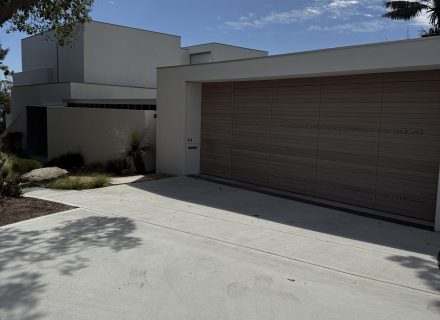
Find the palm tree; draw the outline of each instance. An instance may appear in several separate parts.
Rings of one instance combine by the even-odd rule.
[[[440,0],[421,0],[417,1],[385,1],[385,7],[391,10],[382,16],[395,20],[411,20],[417,17],[423,13],[423,12],[427,12],[428,14],[429,21],[432,26],[428,31],[424,30],[422,36],[431,36],[440,35]]]

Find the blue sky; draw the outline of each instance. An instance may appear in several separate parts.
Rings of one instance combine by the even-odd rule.
[[[236,0],[96,0],[92,15],[94,20],[174,34],[181,35],[183,46],[207,42],[219,42],[267,50],[271,54],[275,54],[348,45],[403,39],[409,37],[418,37],[420,29],[425,25],[425,18],[421,17],[411,22],[395,22],[380,17],[384,13],[383,0]],[[4,27],[0,32],[0,42],[11,50],[6,62],[16,72],[21,71],[20,52],[20,41],[25,35],[17,33],[6,34]]]

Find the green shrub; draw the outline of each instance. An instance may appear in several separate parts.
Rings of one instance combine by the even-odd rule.
[[[64,178],[58,179],[48,184],[47,187],[52,189],[75,190],[80,190],[98,188],[106,186],[109,184],[110,180],[106,175],[97,175],[93,176],[71,176]]]
[[[20,197],[22,193],[22,190],[20,185],[18,181],[18,179],[8,179],[2,175],[1,177],[0,175],[0,196],[3,197]],[[7,160],[6,158],[2,157],[0,160],[0,170],[2,173]]]
[[[107,162],[105,166],[105,171],[108,173],[118,175],[123,175],[124,170],[129,170],[130,166],[129,162],[125,159],[114,159],[107,161]]]
[[[64,177],[66,178],[61,178],[54,181],[48,184],[47,187],[52,189],[56,189],[75,190],[79,190],[80,184],[79,177]]]
[[[22,190],[20,185],[17,179],[15,179],[9,180],[4,178],[0,178],[0,196],[7,197],[20,197],[22,194]]]
[[[104,187],[110,184],[110,179],[108,176],[104,175],[98,175],[94,177],[93,176],[92,180],[89,185],[92,187],[90,188],[99,188]]]
[[[98,162],[96,162],[91,164],[83,166],[80,170],[81,173],[88,174],[98,173],[102,174],[106,173],[106,164]]]
[[[78,153],[67,153],[51,160],[45,165],[48,167],[57,167],[65,169],[69,171],[69,172],[76,171],[80,170],[84,165],[84,161],[82,155]]]
[[[96,162],[91,164],[85,165],[78,171],[81,174],[103,174],[122,175],[124,171],[130,168],[129,162],[125,159],[113,159],[104,163]]]
[[[138,130],[134,130],[129,133],[128,139],[128,145],[125,152],[126,156],[131,157],[133,161],[136,172],[140,174],[144,174],[146,172],[144,163],[143,154],[145,152],[146,146],[143,146],[143,142],[144,134]]]
[[[22,133],[20,132],[9,132],[2,136],[1,139],[0,146],[0,150],[5,153],[20,155],[23,153],[22,144]]]
[[[36,160],[20,158],[12,155],[4,154],[0,154],[0,158],[4,159],[4,163],[0,173],[2,177],[10,179],[14,179],[19,176],[35,169],[42,168],[42,163]]]
[[[17,175],[21,175],[36,169],[42,168],[43,167],[42,163],[36,160],[19,158],[13,158],[12,164],[11,168],[13,172],[19,174]]]

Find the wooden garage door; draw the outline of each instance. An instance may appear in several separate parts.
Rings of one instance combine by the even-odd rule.
[[[431,71],[283,80],[204,84],[202,98],[202,126],[201,169],[202,173],[266,186],[340,202],[389,212],[430,221],[434,221],[440,151],[440,70]]]

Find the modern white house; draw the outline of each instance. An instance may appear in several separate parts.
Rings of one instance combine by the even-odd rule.
[[[23,39],[23,72],[14,77],[13,99],[8,131],[23,131],[28,153],[46,159],[68,152],[81,152],[87,162],[100,161],[116,156],[118,132],[135,128],[149,132],[148,140],[156,145],[156,168],[158,172],[179,175],[200,175],[334,207],[432,227],[440,228],[440,198],[438,194],[440,145],[440,36],[270,56],[264,51],[213,43],[181,48],[180,37],[101,23],[93,22],[85,26],[74,48],[61,48],[39,36]]]
[[[92,22],[85,25],[80,31],[78,39],[73,46],[60,47],[51,38],[51,33],[29,37],[22,40],[22,72],[15,74],[12,92],[11,114],[8,115],[7,128],[8,132],[23,132],[23,144],[29,155],[42,160],[48,160],[69,152],[80,152],[88,163],[103,161],[118,157],[123,147],[123,136],[129,131],[135,129],[145,133],[146,142],[155,145],[155,130],[157,75],[156,71],[157,67],[204,62],[213,62],[231,59],[266,56],[268,52],[214,43],[185,48],[181,48],[181,38],[177,36],[98,22]],[[146,159],[150,170],[154,165],[154,159]]]

